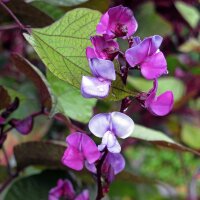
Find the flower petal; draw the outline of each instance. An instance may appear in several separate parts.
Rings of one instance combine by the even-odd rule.
[[[105,133],[109,130],[110,122],[110,115],[106,113],[100,113],[102,114],[98,114],[93,117],[90,121],[88,126],[91,132],[96,136],[102,138]]]
[[[86,55],[87,59],[96,58],[97,57],[93,48],[91,47],[87,47],[86,50]]]
[[[130,48],[125,52],[125,56],[127,61],[130,65],[132,67],[134,67],[144,61],[148,55],[149,49],[151,43],[151,39],[149,38],[147,38],[144,40],[139,44]]]
[[[171,91],[167,91],[165,92],[159,96],[158,96],[156,100],[151,103],[149,109],[151,113],[155,115],[162,116],[166,115],[172,110],[174,101],[173,93]]]
[[[95,161],[99,159],[100,155],[101,155],[96,145],[92,139],[88,136],[86,134],[82,134],[82,138],[81,145],[82,151],[84,156],[90,165],[91,164],[95,162]]]
[[[72,147],[69,146],[65,151],[63,156],[62,159],[62,163],[67,166],[75,170],[79,171],[83,169],[84,163],[84,158],[83,156],[76,148]]]
[[[107,165],[111,165],[114,170],[114,174],[116,175],[117,174],[123,170],[125,166],[125,161],[123,156],[119,153],[108,153],[108,154],[103,164],[102,169],[103,171],[105,167],[105,170]]]
[[[101,142],[100,148],[105,145],[107,148],[109,152],[114,153],[119,153],[121,151],[121,147],[115,136],[111,131],[107,131],[104,135],[102,139],[102,144]]]
[[[66,141],[68,145],[73,147],[77,149],[79,149],[79,148],[81,141],[82,137],[82,133],[78,132],[74,132],[76,133],[73,133],[69,135],[66,137]]]
[[[83,192],[78,195],[74,200],[89,200],[89,191],[87,190],[83,190]]]
[[[167,73],[167,64],[164,56],[162,52],[159,52],[153,55],[148,57],[145,61],[141,63],[141,72],[144,77],[149,80],[157,78],[161,76],[162,75]]]
[[[96,58],[92,58],[94,59],[89,59],[89,64],[92,74],[97,77],[101,77],[108,80],[115,80],[116,78],[115,70],[113,62],[109,60],[100,59]]]
[[[109,21],[109,16],[107,11],[105,14],[103,14],[98,25],[97,24],[96,30],[98,34],[107,34],[108,33],[107,30],[108,25]],[[111,35],[115,35],[114,34],[110,32]]]
[[[94,77],[83,76],[82,78],[81,89],[82,96],[86,98],[106,98],[104,97],[108,96],[111,83],[110,81]]]
[[[154,35],[154,36],[148,38],[152,40],[151,41],[148,55],[150,56],[154,54],[155,52],[156,54],[156,52],[159,48],[163,40],[163,38],[162,37],[158,35]]]
[[[122,113],[118,112],[112,112],[111,115],[111,119],[112,127],[111,131],[116,135],[121,138],[123,138],[123,139],[128,137],[133,132],[134,128],[134,123],[132,119],[128,116]]]

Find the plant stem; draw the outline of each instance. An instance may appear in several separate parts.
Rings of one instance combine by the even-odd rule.
[[[98,161],[97,168],[97,184],[98,188],[96,200],[100,200],[104,197],[104,193],[103,190],[101,176],[102,178],[101,170],[103,163],[108,153],[108,150],[106,149],[104,154],[99,162]]]
[[[9,175],[12,176],[12,172],[9,160],[7,153],[3,145],[2,147],[2,151],[4,155],[6,161],[7,169]]]
[[[29,32],[27,28],[22,24],[12,11],[0,0],[0,4],[10,15],[15,21],[19,28],[22,30]]]

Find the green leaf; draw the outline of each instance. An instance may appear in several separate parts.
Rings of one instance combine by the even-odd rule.
[[[193,124],[188,123],[184,123],[182,126],[182,130],[181,135],[182,141],[189,146],[196,149],[200,149],[200,127]]]
[[[178,1],[174,3],[176,4],[175,5],[177,9],[188,23],[192,26],[191,27],[195,28],[197,25],[200,19],[200,15],[198,10],[194,7],[187,4],[183,2]]]
[[[29,0],[29,2],[36,1],[46,2],[50,4],[61,6],[73,6],[81,4],[88,1],[89,0]]]
[[[13,182],[13,183],[9,189],[4,199],[5,200],[47,200],[49,191],[52,187],[55,187],[58,179],[60,178],[65,179],[65,178],[69,178],[69,176],[66,172],[55,170],[48,170],[39,174],[28,176],[29,177],[20,178]]]
[[[75,120],[85,123],[87,123],[90,119],[93,114],[93,108],[95,105],[97,100],[95,99],[89,99],[83,98],[80,92],[80,89],[78,89],[54,76],[51,72],[47,71],[47,78],[51,86],[51,88],[53,92],[57,99],[57,103],[54,109],[56,110],[53,112],[59,112]]]
[[[168,35],[172,33],[172,28],[170,24],[160,16],[156,13],[154,6],[152,3],[144,3],[146,4],[142,4],[136,12],[135,16],[138,22],[138,24],[142,24],[142,26],[139,26],[136,34],[140,36],[141,37],[145,37],[148,35],[154,35],[156,34],[164,36]]]
[[[96,11],[91,10],[82,8],[83,9],[75,9],[70,11],[59,20],[50,26],[40,29],[32,29],[32,35],[25,34],[25,38],[29,41],[47,67],[54,75],[63,80],[69,83],[75,87],[80,88],[80,83],[83,75],[89,75],[90,73],[85,53],[85,50],[87,46],[91,45],[90,36],[95,34],[96,30],[96,26],[100,18],[100,13]]]
[[[142,140],[154,143],[159,145],[164,146],[168,148],[174,149],[182,151],[188,151],[195,154],[200,155],[200,153],[197,152],[178,143],[173,140],[163,133],[163,132],[155,130],[139,125],[135,125],[135,128],[132,134],[131,133],[131,137],[141,140]]]
[[[28,166],[33,165],[41,165],[51,167],[63,168],[63,166],[61,163],[61,158],[66,148],[66,144],[61,142],[39,141],[38,142],[34,141],[35,142],[27,142],[17,145],[14,149],[14,153],[17,164],[17,168],[21,170]]]
[[[63,10],[58,7],[55,6],[47,3],[46,2],[38,1],[35,1],[31,2],[31,4],[32,5],[37,8],[43,12],[47,15],[53,18],[54,19],[58,19],[64,15],[66,13]]]
[[[159,78],[158,83],[158,88],[157,95],[159,95],[168,90],[170,90],[173,92],[174,96],[174,100],[176,101],[180,100],[183,95],[184,97],[185,91],[185,87],[181,80],[177,79],[173,77],[167,77],[163,78]],[[140,91],[148,92],[153,86],[153,81],[149,81],[144,79],[145,78],[135,77],[128,77],[128,82],[130,85],[131,86]]]

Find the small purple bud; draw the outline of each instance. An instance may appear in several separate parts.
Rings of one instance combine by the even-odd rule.
[[[12,119],[9,123],[19,132],[24,135],[25,135],[29,134],[32,130],[33,126],[33,117],[31,116],[28,117],[22,120],[14,119]]]

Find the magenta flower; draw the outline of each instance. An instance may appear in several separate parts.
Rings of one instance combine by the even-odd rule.
[[[162,116],[166,115],[172,110],[174,101],[173,93],[171,91],[167,91],[163,93],[157,97],[156,96],[157,89],[158,87],[158,83],[156,79],[154,81],[153,87],[148,93],[148,95],[145,101],[144,106],[147,109],[153,114],[158,116]]]
[[[121,151],[121,147],[119,143],[116,138],[116,137],[123,138],[123,139],[128,137],[133,131],[134,127],[134,123],[132,119],[128,116],[122,113],[118,112],[114,112],[110,113],[97,114],[90,120],[89,124],[89,128],[92,133],[96,136],[102,138],[102,142],[98,147],[101,152],[104,148],[106,148],[112,153],[118,153]]]
[[[135,67],[136,65],[140,65],[142,75],[147,79],[154,79],[159,77],[164,74],[167,74],[167,64],[164,56],[162,52],[160,52],[159,48],[163,40],[161,36],[157,35],[151,37],[149,37],[145,39],[141,42],[140,43],[137,37],[137,42],[133,44],[133,46],[125,52],[125,56],[127,61],[130,65],[131,67]]]
[[[62,197],[66,198],[70,200],[73,200],[75,196],[75,192],[73,186],[69,180],[65,180],[59,179],[57,183],[57,186],[53,188],[49,191],[49,195],[48,200],[58,200]]]
[[[109,90],[111,85],[111,81],[116,79],[115,69],[114,66],[113,62],[109,60],[105,60],[96,58],[92,58],[94,59],[89,59],[89,65],[92,73],[94,77],[83,76],[82,79],[81,88],[81,92],[84,98],[102,98],[106,97],[109,93]]]
[[[133,12],[128,8],[120,5],[109,9],[101,18],[99,24],[97,25],[97,29],[96,29],[98,34],[102,34],[105,35],[106,38],[110,38],[121,37],[130,36],[136,32],[138,25],[133,15]]]
[[[57,186],[53,188],[49,191],[49,195],[48,200],[58,200],[62,198],[70,200],[89,200],[89,194],[88,190],[83,190],[83,192],[77,196],[76,195],[73,186],[69,180],[65,180],[59,179],[57,183]]]
[[[119,50],[119,46],[117,42],[113,40],[107,40],[102,36],[94,36],[90,38],[90,39],[94,47],[95,48],[89,47],[87,47],[86,50],[86,55],[88,59],[94,58],[98,58],[112,60],[117,56]]]
[[[85,161],[86,162],[88,162],[90,164],[94,163],[95,161],[99,159],[100,155],[100,152],[99,152],[97,147],[93,140],[90,137],[83,133],[77,132],[74,133],[69,135],[66,139],[66,141],[68,145],[67,149],[66,149],[62,158],[62,163],[67,166],[73,169],[78,171],[83,169]]]

